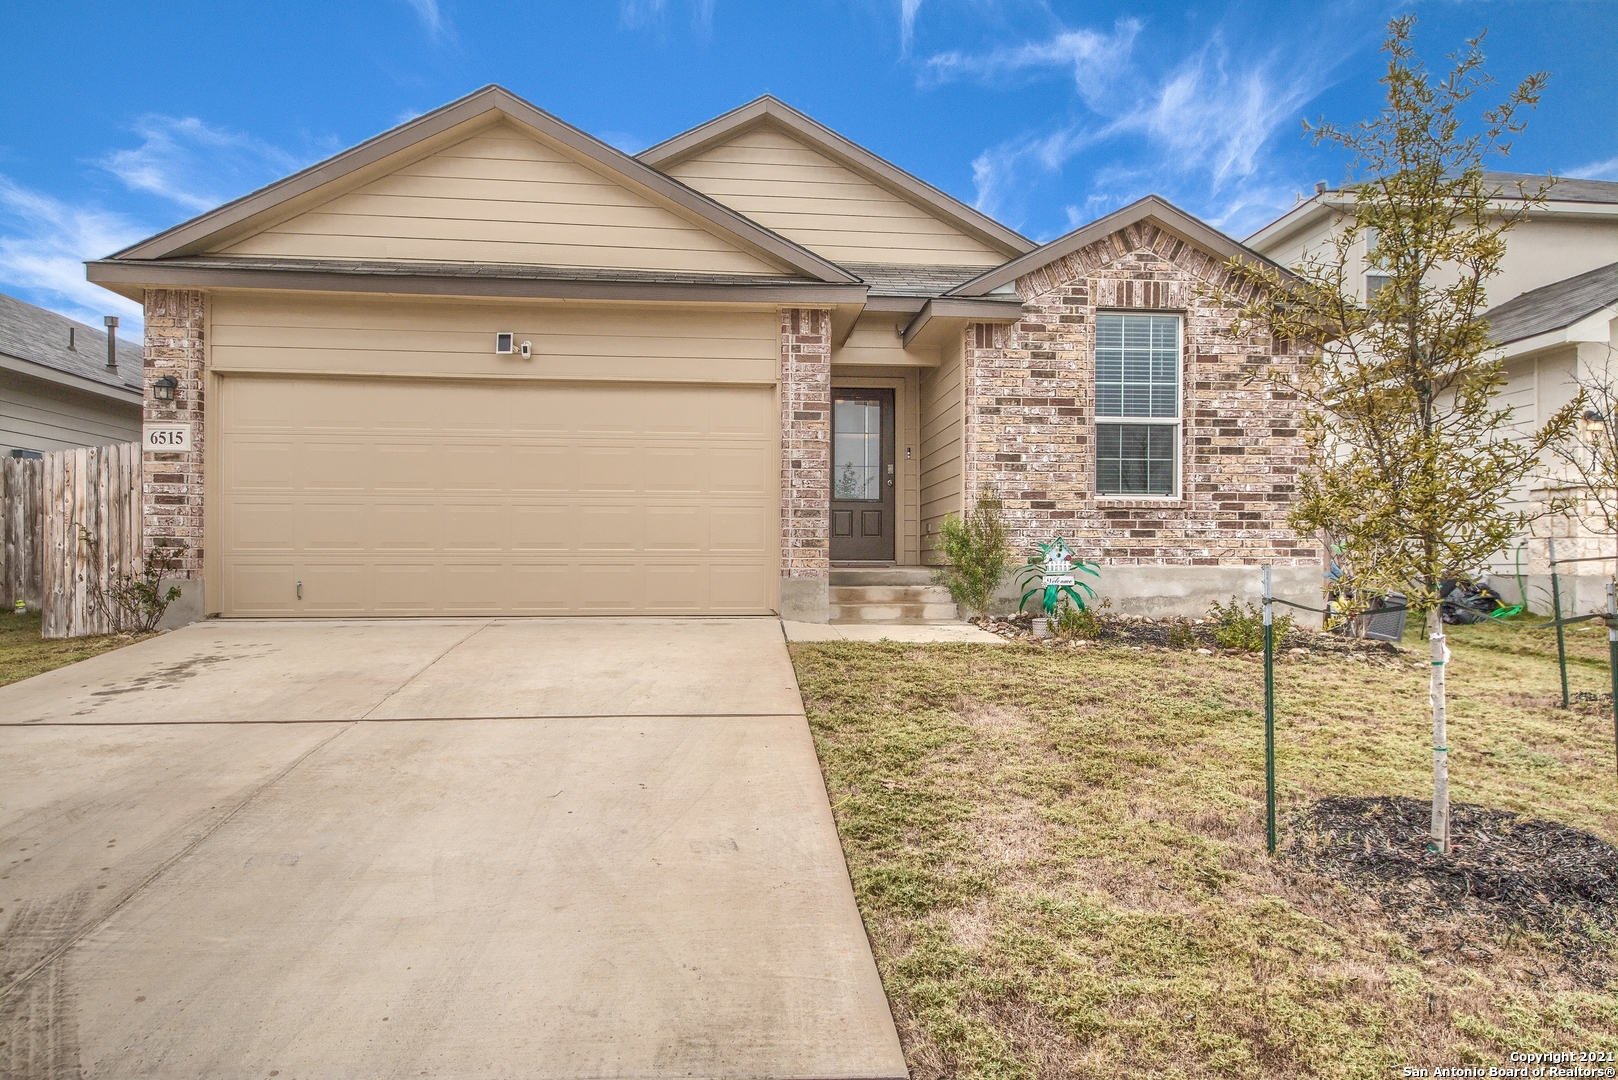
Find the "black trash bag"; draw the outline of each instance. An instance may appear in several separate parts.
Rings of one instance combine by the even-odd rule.
[[[1503,598],[1494,590],[1486,585],[1467,581],[1440,582],[1440,617],[1445,624],[1466,624],[1488,621],[1490,613],[1504,607]]]

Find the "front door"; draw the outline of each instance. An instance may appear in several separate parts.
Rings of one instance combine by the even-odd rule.
[[[896,510],[894,409],[895,393],[892,389],[833,389],[831,526],[830,559],[834,562],[893,561],[895,557]]]

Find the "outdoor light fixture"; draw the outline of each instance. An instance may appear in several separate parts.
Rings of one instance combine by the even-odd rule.
[[[153,395],[155,400],[166,402],[174,401],[178,381],[173,376],[162,376],[153,383]]]

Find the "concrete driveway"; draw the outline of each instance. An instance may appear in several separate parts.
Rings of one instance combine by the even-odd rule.
[[[0,1066],[5,1077],[321,1078],[326,1077],[904,1077],[905,1066],[852,894],[779,623],[768,619],[210,621],[0,689]]]

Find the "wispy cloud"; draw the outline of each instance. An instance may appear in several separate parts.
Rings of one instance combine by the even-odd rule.
[[[979,208],[991,213],[1017,213],[1016,202],[1027,189],[1057,175],[1078,155],[1100,162],[1089,167],[1084,198],[1065,204],[1070,224],[1080,224],[1150,192],[1192,192],[1196,211],[1240,229],[1253,215],[1267,215],[1275,208],[1268,203],[1290,197],[1268,171],[1263,149],[1276,134],[1294,123],[1302,106],[1322,88],[1331,63],[1321,57],[1300,57],[1298,49],[1258,56],[1234,57],[1218,35],[1168,71],[1147,72],[1136,50],[1143,24],[1124,18],[1108,32],[1067,28],[1045,39],[997,48],[981,54],[946,52],[927,59],[919,76],[923,84],[972,79],[996,87],[1057,70],[1073,80],[1078,102],[1043,131],[1023,132],[985,150],[972,162]]]
[[[598,133],[598,137],[603,141],[627,154],[632,156],[647,148],[650,144],[645,140],[632,133],[620,131],[609,130]]]
[[[619,22],[625,28],[633,30],[663,27],[668,5],[666,0],[619,0]],[[692,25],[700,32],[706,33],[711,29],[716,0],[690,0]]]
[[[907,55],[913,40],[915,22],[917,14],[922,4],[922,0],[900,0],[901,53]]]
[[[448,30],[448,25],[443,17],[437,0],[404,0],[414,10],[428,34],[435,38],[445,36]]]
[[[1618,155],[1607,160],[1589,163],[1566,171],[1564,175],[1570,178],[1618,181]]]
[[[179,118],[153,114],[141,118],[133,129],[143,142],[137,147],[114,152],[97,162],[132,189],[152,193],[193,211],[205,211],[302,167],[307,162],[252,136],[212,126],[194,117]]]
[[[86,281],[83,261],[103,257],[146,236],[151,230],[118,214],[67,205],[49,196],[20,186],[0,175],[0,283],[24,299],[96,326],[102,314],[117,313],[139,324],[143,315],[140,306]]]

